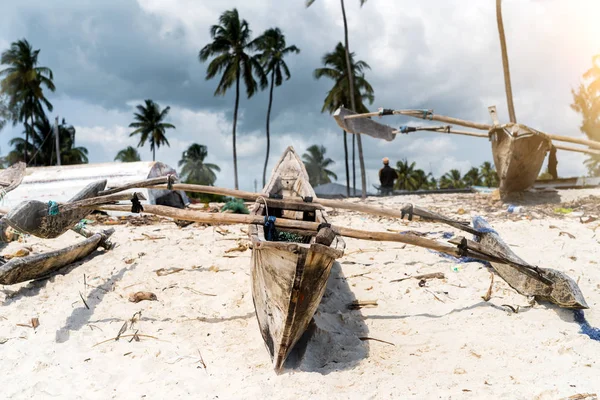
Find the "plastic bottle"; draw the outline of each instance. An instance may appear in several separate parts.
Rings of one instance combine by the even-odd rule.
[[[509,205],[507,209],[507,212],[516,214],[521,213],[525,210],[524,209],[522,206]]]

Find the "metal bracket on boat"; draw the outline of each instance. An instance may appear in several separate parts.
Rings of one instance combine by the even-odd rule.
[[[324,228],[330,228],[333,226],[329,223],[320,223],[317,228],[317,231],[319,231]]]

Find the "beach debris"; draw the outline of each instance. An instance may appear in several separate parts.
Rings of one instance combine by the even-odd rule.
[[[130,302],[138,303],[138,302],[146,300],[151,301],[157,301],[157,297],[154,293],[145,291],[138,291],[140,292],[131,293],[128,298]]]
[[[572,239],[576,239],[576,237],[570,233],[565,231],[561,231],[560,233],[559,231],[559,236],[567,236]]]
[[[364,336],[366,337],[359,337],[359,340],[364,341],[375,341],[383,343],[390,345],[395,346],[395,344],[390,342],[379,339],[374,338]]]
[[[558,207],[554,209],[554,212],[558,214],[562,214],[564,215],[569,214],[573,212],[573,210],[572,208],[568,208]]]
[[[199,361],[198,361],[204,369],[205,371],[207,368],[206,363],[204,361],[199,349],[197,349],[199,356]],[[200,366],[196,367],[199,368],[200,368]]]
[[[563,400],[588,400],[586,399],[593,400],[598,400],[598,395],[595,393],[577,393],[579,394],[572,395],[568,397],[560,399]]]
[[[249,249],[249,244],[246,242],[239,241],[237,244],[237,246],[229,249],[225,250],[225,253],[238,252],[243,252]]]
[[[219,267],[212,265],[211,265],[208,270],[212,272],[219,272]]]
[[[27,256],[30,254],[30,250],[26,248],[18,248],[14,253],[10,254],[2,255],[2,257],[8,260],[9,260],[16,257],[22,257]]]
[[[435,273],[431,273],[416,275],[410,276],[398,279],[392,280],[391,279],[390,283],[395,282],[399,282],[410,279],[426,280],[431,279],[446,279],[445,275],[441,272],[433,272]]]
[[[30,328],[35,329],[40,325],[39,323],[39,319],[36,317],[31,318],[31,319],[29,324],[20,324],[22,323],[15,324],[18,326]]]
[[[583,224],[585,224],[593,222],[598,220],[598,218],[593,216],[588,216],[584,221],[583,217],[580,217],[580,222]]]
[[[179,268],[171,267],[172,268],[164,269],[166,268],[161,268],[157,270],[155,270],[156,275],[159,276],[163,276],[172,274],[177,273],[184,270],[183,268]]]
[[[192,288],[188,287],[184,287],[184,289],[188,290],[194,293],[199,295],[210,296],[216,297],[218,295],[214,294],[213,294],[201,292]]]
[[[364,301],[354,300],[353,302],[348,304],[347,307],[350,310],[358,310],[362,308],[372,308],[377,307],[378,304],[376,300],[368,300]]]
[[[221,208],[221,212],[226,212],[238,214],[249,214],[249,211],[244,202],[242,199],[233,199],[223,204],[225,205]]]
[[[144,236],[144,238],[136,238],[132,239],[135,241],[152,240],[159,240],[167,238],[164,236],[159,236],[151,235],[144,233],[142,233],[142,236]]]
[[[90,308],[87,303],[83,296],[83,295],[80,290],[79,294],[82,301],[86,308],[87,309],[89,310]]]
[[[490,273],[491,279],[490,284],[488,289],[486,293],[482,298],[485,302],[488,302],[491,298],[492,291],[494,282],[494,275],[492,272]]]

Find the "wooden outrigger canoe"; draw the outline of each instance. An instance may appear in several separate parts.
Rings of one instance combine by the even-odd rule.
[[[502,20],[501,0],[496,0],[496,9],[502,56],[504,76],[510,123],[500,125],[496,116],[495,105],[488,108],[495,124],[491,125],[435,114],[430,110],[403,110],[381,109],[377,112],[358,114],[341,106],[333,115],[338,125],[347,132],[355,134],[364,134],[391,142],[397,134],[419,131],[432,131],[442,133],[487,138],[491,141],[493,158],[499,180],[500,194],[507,194],[527,190],[533,186],[541,170],[546,154],[550,151],[548,164],[550,173],[557,179],[555,150],[563,150],[600,156],[600,142],[550,134],[545,133],[521,124],[517,124],[513,102],[507,51]],[[403,126],[398,129],[373,121],[369,118],[387,115],[401,115],[433,121],[437,121],[487,131],[488,134],[452,129],[451,125],[439,126],[411,127]],[[589,148],[574,147],[554,144],[553,140],[584,145]]]
[[[253,246],[251,284],[255,310],[262,336],[272,359],[275,371],[280,372],[288,355],[307,328],[323,296],[334,260],[343,256],[345,244],[340,235],[334,235],[329,245],[318,243],[314,232],[278,228],[279,232],[274,232],[263,224],[250,224],[249,235]],[[316,197],[303,163],[294,151],[292,147],[288,147],[274,169],[270,180],[262,191],[265,198],[282,196],[295,197],[300,200]],[[266,220],[270,218],[296,220],[326,223],[328,218],[324,210],[315,207],[311,210],[284,209],[269,207],[259,198],[252,213],[256,215],[264,215]],[[294,239],[294,241],[284,241],[281,236]]]
[[[34,279],[38,279],[57,271],[62,268],[86,257],[102,245],[115,230],[107,230],[100,233],[96,233],[84,240],[68,247],[53,251],[22,257],[15,257],[7,262],[0,261],[0,284],[7,285],[14,284]]]

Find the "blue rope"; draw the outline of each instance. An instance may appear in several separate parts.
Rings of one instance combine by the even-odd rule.
[[[277,233],[275,227],[276,216],[265,216],[264,229],[265,227],[265,236],[266,240],[271,241],[275,241],[277,237]]]
[[[441,257],[445,258],[457,263],[464,263],[477,262],[487,266],[490,266],[489,262],[477,259],[470,257],[464,257],[458,258],[445,253],[443,253],[429,249],[428,251],[429,251],[436,254]]]
[[[85,219],[81,219],[76,225],[75,228],[76,230],[80,230],[84,228],[87,222]]]
[[[54,216],[59,214],[59,209],[58,204],[54,201],[50,200],[48,203],[48,215],[53,216]]]
[[[583,310],[573,310],[574,318],[575,322],[577,322],[580,327],[580,333],[587,335],[591,339],[596,341],[600,341],[600,329],[591,326],[586,319]]]

